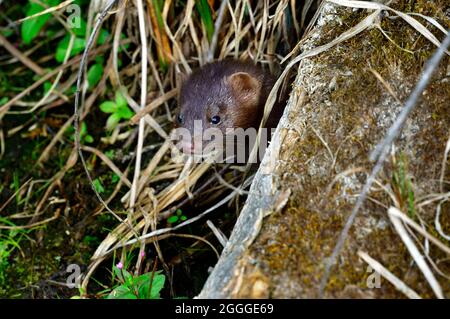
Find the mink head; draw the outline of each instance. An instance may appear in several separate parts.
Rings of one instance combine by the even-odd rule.
[[[226,60],[208,64],[193,73],[183,81],[180,92],[179,109],[175,119],[176,126],[186,128],[196,141],[199,132],[194,130],[194,121],[200,121],[202,131],[211,128],[219,129],[223,134],[227,134],[227,128],[241,128],[258,127],[263,114],[264,106],[268,94],[273,84],[273,80],[270,74],[265,73],[259,68],[248,62],[232,60]]]

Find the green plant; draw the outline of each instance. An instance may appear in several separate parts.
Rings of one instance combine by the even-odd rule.
[[[4,105],[5,104],[9,101],[9,98],[5,96],[1,98],[0,101],[0,106]]]
[[[116,184],[120,179],[119,175],[118,175],[114,173],[111,178],[111,182],[112,184]]]
[[[113,160],[115,155],[115,151],[111,149],[112,150],[108,150],[103,153],[110,159]]]
[[[86,21],[81,18],[80,28],[73,28],[72,30],[75,37],[69,56],[72,57],[80,53],[85,49],[86,43]],[[63,62],[70,44],[71,34],[67,33],[59,42],[56,50],[55,57],[56,61],[60,63]],[[109,32],[104,29],[100,29],[98,38],[96,42],[100,45],[104,44],[109,36]]]
[[[93,180],[93,184],[96,191],[100,194],[104,192],[105,190],[100,180],[100,179],[97,178]]]
[[[163,0],[151,0],[153,1],[148,1],[151,21],[154,29],[156,40],[158,45],[156,46],[158,57],[159,63],[163,73],[167,72],[171,57],[172,53],[171,49],[167,35],[165,31],[165,24],[163,16],[163,10],[164,4]]]
[[[208,41],[211,41],[212,37],[214,33],[214,24],[212,16],[212,13],[207,0],[197,0],[195,6],[196,4],[196,8],[200,15],[200,17],[206,30]]]
[[[14,171],[13,176],[13,182],[10,186],[11,189],[14,189],[16,201],[17,205],[19,205],[21,200],[21,196],[19,191],[20,187],[20,180],[18,171]]]
[[[87,76],[89,88],[93,88],[99,82],[102,77],[104,70],[103,65],[100,63],[96,63],[90,67],[87,73]]]
[[[107,101],[103,102],[100,106],[101,111],[105,113],[111,113],[107,120],[106,127],[109,130],[113,130],[122,119],[128,120],[134,115],[133,111],[128,107],[126,100],[120,92],[121,91],[117,91],[115,97],[115,101]]]
[[[19,229],[11,229],[9,230],[0,230],[0,286],[4,284],[6,278],[5,273],[6,269],[11,266],[9,260],[15,249],[20,249],[20,241],[25,237],[27,237],[27,232],[33,231],[31,229],[26,231]],[[0,217],[0,223],[10,226],[17,226],[9,220],[3,217]]]
[[[160,291],[163,289],[165,281],[165,276],[159,271],[146,273],[138,276],[134,276],[122,268],[124,266],[120,263],[113,267],[114,273],[120,282],[121,284],[113,289],[106,299],[160,299]]]
[[[414,203],[415,201],[415,197],[412,185],[411,179],[407,173],[407,162],[404,154],[400,154],[399,160],[394,159],[394,169],[392,177],[392,181],[393,189],[400,204],[400,209],[407,211],[410,217],[414,217],[415,213],[415,207]]]
[[[87,126],[85,122],[82,122],[80,126],[80,143],[82,144],[91,143],[94,141],[93,137],[89,134],[87,130]],[[72,126],[67,129],[66,134],[69,135],[70,140],[74,141],[74,135],[75,131],[73,126]]]
[[[177,209],[175,215],[170,216],[167,220],[167,222],[171,224],[181,221],[185,221],[187,218],[183,213],[181,210],[182,209]]]
[[[25,44],[30,44],[32,40],[36,37],[49,19],[51,14],[47,13],[48,14],[41,15],[34,18],[29,19],[23,22],[21,26],[21,35],[22,39]],[[45,10],[45,8],[39,4],[29,0],[26,9],[26,17],[29,17]],[[60,0],[42,0],[42,3],[46,4],[49,6],[54,6],[58,4]]]
[[[100,243],[100,239],[98,237],[89,235],[86,235],[83,239],[83,243],[85,243],[87,245],[92,245],[90,246],[98,245]]]

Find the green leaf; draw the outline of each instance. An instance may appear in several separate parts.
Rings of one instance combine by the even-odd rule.
[[[107,150],[105,153],[106,156],[111,160],[115,159],[114,158],[115,153],[114,150]],[[113,176],[115,175],[114,173]]]
[[[82,239],[83,243],[90,245],[99,243],[99,238],[94,236],[87,235]]]
[[[137,299],[137,297],[126,285],[122,285],[117,287],[107,296],[107,299]]]
[[[82,122],[80,128],[80,138],[84,136],[87,132],[87,126],[85,122]]]
[[[99,64],[103,65],[104,63],[105,58],[104,57],[103,55],[99,55],[95,57],[95,61],[98,65]]]
[[[212,14],[207,0],[197,0],[196,3],[196,7],[198,12],[199,12],[201,20],[202,21],[207,33],[207,37],[210,42],[214,33],[214,23],[212,18]]]
[[[112,175],[111,182],[111,183],[116,184],[120,179],[120,177],[116,174],[115,173]]]
[[[160,299],[160,291],[163,289],[165,281],[165,276],[159,272],[153,274],[150,272],[137,277],[136,276],[134,283],[138,288],[139,293],[139,297],[145,299]],[[149,295],[150,286],[150,282],[152,287]],[[152,276],[153,278],[152,284],[151,282]]]
[[[122,52],[124,50],[122,49],[128,50],[128,49],[130,45],[130,43],[125,43],[127,44],[119,45],[118,52]],[[123,33],[121,33],[121,40],[123,40],[127,38],[127,36]]]
[[[171,216],[167,219],[167,221],[168,223],[172,224],[178,221],[179,217],[175,215]]]
[[[103,66],[100,64],[93,64],[88,71],[87,76],[89,87],[90,88],[94,87],[100,80],[103,74]]]
[[[116,276],[123,282],[126,283],[130,283],[132,279],[132,275],[129,272],[122,268],[123,269],[119,269],[117,266],[113,266],[113,271]]]
[[[0,33],[6,38],[12,35],[13,33],[14,35],[14,30],[12,29],[2,29],[1,31],[0,29]]]
[[[114,113],[110,115],[107,120],[106,127],[109,130],[113,130],[117,125],[120,122],[121,118],[117,113]]]
[[[0,101],[0,106],[5,104],[9,101],[9,97],[5,96],[1,98]]]
[[[77,90],[76,86],[72,85],[74,86],[69,87],[67,90],[68,93],[71,94],[75,94],[76,90]]]
[[[183,215],[183,216],[180,217],[180,220],[183,221],[187,220],[187,217]]]
[[[45,34],[47,38],[52,38],[56,35],[57,31],[58,30],[49,29],[51,30],[46,30],[46,33]]]
[[[408,178],[407,182],[408,198],[408,212],[410,217],[413,218],[415,215],[415,198],[413,189],[411,183],[411,182]]]
[[[80,7],[88,4],[90,0],[74,0],[74,4],[76,4],[80,6]]]
[[[87,25],[85,20],[81,18],[80,19],[80,27],[78,28],[72,28],[73,31],[75,35],[81,38],[85,37],[86,33]]]
[[[94,140],[92,136],[88,134],[84,139],[85,142],[88,143],[92,143]]]
[[[79,134],[81,143],[83,143],[85,141],[86,141],[87,130],[87,126],[85,122],[81,122],[80,126],[79,127]],[[69,135],[69,139],[73,141],[74,141],[75,130],[73,126],[71,126],[66,130],[65,134]]]
[[[46,81],[43,85],[44,93],[45,94],[49,91],[52,86],[52,83],[50,81]]]
[[[111,101],[107,101],[100,104],[100,108],[102,112],[107,113],[114,113],[116,112],[118,108],[116,104],[117,103],[115,103]]]
[[[121,106],[123,107],[119,107],[118,111],[117,109],[117,114],[123,119],[131,119],[129,118],[133,117],[134,113],[128,106]]]
[[[116,103],[119,108],[128,105],[126,100],[122,93],[120,91],[116,91],[115,99]]]
[[[98,193],[102,194],[105,190],[101,183],[102,182],[98,179],[95,179],[93,182],[94,187]]]
[[[110,35],[108,31],[104,29],[101,29],[99,32],[97,43],[100,45],[104,44]]]
[[[25,44],[30,44],[31,42],[39,33],[50,17],[50,13],[49,13],[24,21],[21,26],[21,35],[22,39]],[[45,8],[37,3],[31,2],[26,12],[26,16],[28,17],[38,13],[44,11]],[[58,2],[58,0],[46,0],[42,2],[48,4],[51,8],[51,6],[55,6]]]
[[[160,298],[160,292],[163,288],[165,283],[165,276],[161,274],[154,276],[152,285],[151,289],[151,293],[150,298],[153,299]]]
[[[67,34],[58,44],[55,56],[57,62],[63,62],[67,51],[69,46],[71,35]],[[76,37],[73,44],[72,49],[70,53],[70,57],[74,56],[80,53],[84,50],[86,44],[86,40],[84,38],[80,38]]]

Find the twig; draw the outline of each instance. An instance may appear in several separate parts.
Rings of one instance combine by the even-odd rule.
[[[216,174],[220,176],[232,165],[230,164],[226,164],[220,171],[212,176],[206,182],[196,189],[195,190],[192,194],[194,197],[201,192],[214,181],[216,180],[217,176]],[[188,202],[192,200],[191,198],[187,197],[185,199],[176,205],[172,207],[167,211],[163,212],[158,215],[158,219],[161,220],[166,219],[172,215],[175,211],[184,205]]]
[[[92,177],[87,166],[81,147],[80,138],[80,109],[79,111],[81,89],[82,83],[84,79],[84,66],[86,65],[89,51],[93,44],[95,38],[98,32],[103,21],[107,15],[109,10],[114,6],[117,0],[110,0],[101,13],[97,19],[96,23],[90,36],[82,56],[78,72],[77,79],[77,88],[75,94],[74,115],[75,145],[80,158],[84,169],[87,176],[92,189],[94,193],[100,202],[104,205],[105,209],[113,215],[118,217],[109,207],[95,188]],[[133,232],[133,227],[129,225],[130,228]]]
[[[56,209],[56,210],[53,216],[41,221],[37,222],[33,222],[33,223],[21,226],[4,226],[0,225],[0,229],[14,230],[25,229],[30,229],[41,225],[46,224],[54,220],[59,218],[61,210],[62,209]]]
[[[173,227],[158,229],[156,230],[123,243],[121,243],[103,253],[104,256],[119,248],[128,246],[140,241],[165,234],[174,231],[192,223],[202,218],[206,215],[213,211],[217,208],[225,204],[234,197],[235,197],[238,192],[234,191],[213,206],[209,208],[200,214],[177,225]],[[251,183],[253,179],[247,179],[242,187],[244,188],[248,187]]]
[[[444,299],[442,289],[422,255],[418,249],[409,235],[405,227],[398,216],[402,214],[398,209],[394,207],[389,207],[388,214],[390,219],[400,237],[407,248],[410,254],[423,274],[424,275],[436,296],[440,299]]]
[[[178,93],[178,89],[172,89],[172,90],[160,96],[143,108],[133,116],[130,120],[130,124],[134,125],[138,123],[145,115],[151,112],[158,107],[164,103],[168,100],[175,97]]]
[[[209,220],[207,220],[207,224],[208,226],[212,231],[215,236],[222,246],[225,248],[226,244],[227,244],[228,240],[224,234],[214,225],[214,223]]]
[[[147,40],[145,28],[144,11],[142,0],[137,0],[138,17],[141,42],[141,95],[140,108],[141,110],[145,108],[146,101],[147,95],[147,69],[148,65],[147,52]],[[131,188],[130,197],[130,214],[134,209],[137,193],[137,189],[140,173],[142,154],[143,145],[144,141],[144,133],[145,121],[143,117],[139,121],[138,136],[138,140],[137,144],[135,168],[134,175]]]
[[[387,280],[394,285],[395,288],[404,294],[411,299],[423,299],[419,295],[391,272],[387,269],[380,263],[374,259],[369,256],[366,252],[360,251],[359,250],[358,255],[374,270],[381,275]]]
[[[1,207],[0,205],[0,211],[1,213],[6,206],[19,194],[32,180],[32,178],[29,178],[25,183],[20,186],[20,188],[15,191],[10,197],[10,198],[3,203]]]
[[[39,12],[30,16],[20,19],[14,22],[12,22],[16,25],[31,19],[33,19],[46,14],[51,13],[60,9],[67,6],[73,2],[75,1],[73,0],[68,0],[56,6],[55,6]]]
[[[75,64],[80,63],[81,57],[76,57],[66,63],[45,74],[38,80],[30,86],[22,91],[5,104],[0,107],[0,121],[4,117],[10,108],[12,106],[16,103],[22,98],[41,85],[46,81],[50,79],[54,76],[58,74],[60,70],[73,66]],[[97,54],[107,49],[110,45],[103,45],[92,51],[89,55],[90,56]]]
[[[450,248],[444,244],[438,239],[432,235],[430,234],[414,221],[405,214],[398,210],[398,209],[392,208],[394,209],[389,210],[389,214],[396,218],[400,219],[402,222],[410,226],[424,237],[431,242],[448,255],[450,256]]]
[[[42,69],[42,68],[16,48],[1,34],[0,35],[0,46],[2,46],[21,62],[30,69],[37,74],[41,76],[46,72]]]

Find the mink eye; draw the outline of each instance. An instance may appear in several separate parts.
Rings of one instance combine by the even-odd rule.
[[[180,112],[177,116],[177,120],[179,124],[183,124],[184,122],[184,118],[182,114]]]
[[[214,124],[215,125],[220,123],[220,117],[218,116],[213,116],[211,119],[211,124]]]

